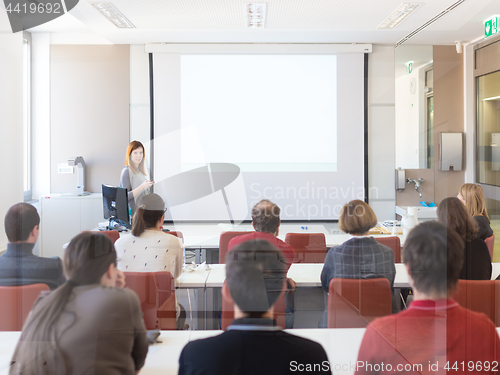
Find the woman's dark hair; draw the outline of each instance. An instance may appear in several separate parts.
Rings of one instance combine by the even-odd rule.
[[[132,224],[132,235],[139,237],[147,228],[155,228],[166,210],[164,201],[158,194],[152,193],[141,198],[137,205],[137,209],[133,217]]]
[[[23,328],[23,332],[14,352],[12,365],[8,374],[48,374],[61,373],[55,369],[67,369],[64,357],[58,347],[55,326],[69,299],[75,286],[99,284],[102,277],[106,272],[111,264],[116,264],[116,254],[113,243],[106,235],[87,232],[83,232],[72,239],[64,254],[64,271],[67,281],[47,296],[35,304]]]
[[[476,222],[466,211],[465,207],[459,199],[455,197],[449,197],[451,198],[446,198],[438,205],[437,211],[438,221],[453,229],[461,236],[464,241],[470,241],[475,238],[478,231],[478,227]]]
[[[440,222],[432,221],[427,221],[418,225],[411,230],[405,242],[403,256],[403,263],[409,267],[409,273],[413,281],[413,285],[420,293],[443,295],[452,293],[456,286],[462,267],[464,259],[464,242],[456,231]]]

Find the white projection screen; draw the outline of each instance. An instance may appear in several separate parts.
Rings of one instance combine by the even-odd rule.
[[[364,57],[362,53],[336,54],[188,54],[154,53],[152,66],[154,118],[153,161],[154,191],[165,199],[169,208],[168,221],[231,221],[238,222],[251,219],[250,208],[261,199],[269,199],[281,207],[281,220],[338,220],[341,208],[348,200],[364,198]]]

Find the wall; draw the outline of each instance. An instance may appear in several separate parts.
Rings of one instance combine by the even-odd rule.
[[[469,167],[465,163],[465,156],[463,159],[463,166],[462,171],[439,171],[439,148],[439,133],[444,132],[464,132],[464,99],[463,54],[457,54],[455,46],[434,46],[433,52],[434,64],[434,131],[435,149],[434,153],[435,157],[434,169],[435,175],[435,200],[437,204],[444,198],[457,195],[459,187],[465,182],[465,169]],[[472,136],[466,134],[465,137]]]
[[[0,186],[0,218],[2,222],[9,207],[23,200],[23,157],[22,153],[23,121],[23,78],[22,67],[23,55],[22,51],[23,45],[22,33],[5,32],[0,34],[0,111],[2,115],[2,121],[0,126],[3,142],[0,151],[0,158],[5,161],[3,165],[3,173],[4,177]],[[0,251],[5,250],[7,239],[2,225],[0,232]]]
[[[379,220],[394,219],[395,215],[395,121],[395,80],[394,63],[395,59],[393,46],[379,45],[373,45],[373,51],[368,57],[368,170],[369,192],[369,203],[375,212]]]
[[[416,193],[413,185],[407,184],[405,191],[398,191],[396,195],[396,204],[400,206],[417,205],[424,200],[428,202],[433,201],[437,204],[446,197],[456,196],[459,188],[465,181],[465,169],[470,167],[465,162],[466,158],[464,154],[462,171],[439,171],[439,132],[464,132],[464,86],[463,55],[456,52],[455,46],[433,46],[433,55],[434,77],[433,85],[434,99],[434,153],[435,157],[434,168],[430,170],[422,169],[406,170],[406,177],[414,179],[422,177],[424,181],[421,186],[422,198]],[[465,134],[465,138],[472,137],[472,134]]]
[[[130,98],[129,45],[98,46],[94,45],[52,45],[50,67],[50,97],[51,121],[50,138],[51,150],[50,159],[51,193],[64,193],[73,192],[76,187],[76,174],[57,174],[57,163],[64,163],[72,156],[83,156],[87,164],[86,191],[101,192],[101,183],[118,185],[120,173],[124,165],[124,156],[129,140],[129,106]]]

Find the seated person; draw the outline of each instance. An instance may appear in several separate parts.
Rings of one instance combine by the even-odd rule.
[[[170,272],[175,280],[181,275],[183,266],[183,248],[181,242],[176,236],[169,234],[163,232],[164,214],[166,211],[165,203],[161,197],[155,193],[151,193],[141,198],[138,202],[137,208],[132,221],[132,233],[121,237],[114,244],[118,257],[118,269],[124,272],[158,272],[165,271]],[[178,328],[184,328],[186,313],[184,307],[176,300],[176,316]]]
[[[33,250],[39,236],[39,230],[40,218],[35,207],[26,203],[18,203],[9,209],[5,217],[5,231],[8,239],[7,250],[0,258],[0,285],[5,286],[25,285],[41,283],[48,285],[50,289],[55,289],[65,281],[61,259],[57,257],[51,258],[45,258],[34,255]]]
[[[293,373],[298,364],[318,364],[311,373],[331,374],[329,367],[320,366],[327,363],[327,356],[321,344],[282,331],[273,319],[273,305],[283,291],[286,278],[286,264],[279,250],[263,239],[240,244],[228,252],[226,259],[226,282],[223,288],[223,297],[234,303],[235,319],[227,330],[218,336],[189,342],[184,348],[179,359],[179,375],[196,374],[232,374],[243,373],[247,374],[272,375]]]
[[[281,223],[280,218],[280,207],[265,198],[256,204],[252,209],[251,213],[253,226],[255,231],[248,234],[235,237],[230,240],[228,246],[229,251],[236,246],[245,242],[256,240],[266,240],[279,249],[286,258],[287,262],[287,270],[289,269],[295,257],[295,252],[293,248],[277,237],[279,234],[279,228]],[[293,328],[294,321],[295,289],[295,282],[290,278],[287,279],[286,302],[286,328]]]
[[[487,211],[485,202],[484,191],[480,185],[469,183],[465,183],[460,188],[457,197],[465,206],[467,212],[476,222],[478,226],[478,230],[477,237],[484,240],[494,234],[490,224],[490,220]]]
[[[376,215],[368,204],[360,200],[353,200],[343,206],[339,219],[339,228],[352,236],[349,240],[338,246],[332,247],[327,254],[321,276],[321,281],[324,291],[328,294],[331,278],[359,279],[387,278],[393,288],[395,273],[395,263],[393,250],[387,246],[379,243],[369,235],[369,229],[377,224]],[[327,315],[326,310],[319,327],[326,327]]]
[[[128,289],[124,289],[124,276],[116,267],[116,253],[111,240],[103,234],[84,232],[72,239],[64,254],[64,270],[68,280],[54,291],[41,296],[35,304],[25,323],[20,339],[13,355],[10,374],[102,374],[117,375],[126,374],[133,375],[143,366],[148,350],[148,343],[139,300],[136,294]]]
[[[356,374],[392,373],[419,374],[454,373],[461,374],[470,373],[493,374],[494,361],[500,361],[500,341],[493,323],[483,314],[470,311],[458,305],[450,296],[456,286],[463,262],[464,242],[454,230],[439,222],[429,221],[418,225],[409,234],[404,244],[403,260],[408,272],[410,285],[413,289],[414,299],[408,309],[399,313],[374,320],[367,328],[359,350]],[[466,366],[473,364],[472,371]],[[379,369],[383,362],[384,370]]]
[[[468,215],[463,205],[458,198],[452,197],[443,200],[439,205],[437,211],[438,221],[455,230],[465,242],[464,262],[459,277],[460,279],[477,280],[491,280],[492,268],[491,259],[488,248],[484,240],[477,237],[478,228],[476,223],[472,217]]]
[[[269,242],[279,249],[288,260],[288,269],[295,258],[295,252],[293,248],[278,238],[281,220],[280,219],[280,207],[266,199],[263,199],[253,207],[251,213],[253,226],[255,231],[248,234],[239,236],[231,239],[228,245],[228,250],[244,242],[252,240],[263,239]]]
[[[158,195],[153,193],[144,196],[138,203],[137,209],[132,221],[132,233],[127,235],[123,236],[115,242],[115,246],[118,256],[118,269],[125,272],[152,272],[167,271],[171,273],[174,278],[178,278],[182,272],[183,262],[183,250],[179,239],[175,236],[163,232],[162,230],[166,208],[163,199]]]

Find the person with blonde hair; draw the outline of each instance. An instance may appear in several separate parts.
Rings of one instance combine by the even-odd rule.
[[[64,254],[64,271],[67,279],[65,283],[49,294],[43,295],[38,299],[26,321],[12,359],[9,374],[40,375],[86,374],[135,375],[144,364],[148,349],[148,342],[139,299],[133,291],[123,288],[125,283],[123,275],[116,267],[117,256],[111,240],[103,234],[87,232],[83,232],[71,240]]]
[[[478,230],[477,237],[484,240],[494,234],[490,224],[490,220],[486,209],[484,193],[482,187],[479,185],[471,183],[465,183],[460,188],[457,197],[465,206],[467,212],[476,222],[478,226]]]
[[[331,279],[336,278],[357,279],[388,278],[392,289],[396,272],[394,254],[393,250],[387,246],[379,243],[369,235],[369,230],[377,224],[377,217],[369,205],[361,200],[353,200],[344,205],[341,211],[339,219],[339,228],[352,236],[349,240],[338,246],[332,247],[327,253],[321,275],[321,281],[324,291],[328,293]],[[326,326],[326,310],[325,312],[320,326]]]
[[[134,140],[127,146],[125,168],[122,169],[120,180],[120,187],[127,188],[129,205],[133,214],[135,213],[137,200],[150,192],[149,189],[155,182],[149,179],[148,178],[145,167],[144,148],[142,143]]]

